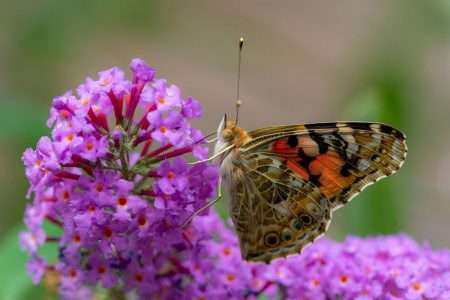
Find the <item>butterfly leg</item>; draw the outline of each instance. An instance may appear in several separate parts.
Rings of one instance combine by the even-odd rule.
[[[214,143],[216,142],[218,138],[216,137],[208,140],[207,138],[206,142],[207,144]]]
[[[205,142],[207,144],[213,143],[217,141],[217,136],[211,139],[208,139],[216,135],[218,134],[215,132],[213,132],[209,134],[200,139],[193,143],[195,144]]]
[[[210,158],[194,162],[190,163],[190,165],[194,165],[203,163],[212,161],[213,160],[220,156],[224,153],[230,150],[235,147],[234,145],[230,145],[212,156]]]
[[[192,214],[188,219],[183,222],[182,227],[183,228],[187,227],[192,221],[193,219],[205,210],[212,206],[219,201],[222,197],[222,189],[221,180],[219,180],[218,188],[218,192],[217,196],[214,200],[207,203]]]

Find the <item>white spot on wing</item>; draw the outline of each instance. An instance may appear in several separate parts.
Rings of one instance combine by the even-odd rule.
[[[359,149],[359,145],[354,143],[349,143],[351,144],[348,144],[347,150],[347,154],[350,158],[351,154],[357,153],[357,152]]]
[[[375,123],[373,124],[372,125],[371,123],[370,128],[375,131],[379,131],[380,129],[380,124]]]
[[[379,144],[381,141],[381,134],[377,133],[373,134],[371,135],[373,136],[371,136],[374,141],[375,142]]]
[[[354,137],[355,136],[353,136],[349,134],[344,134],[342,135],[341,135],[344,140],[350,144],[352,144],[356,143],[356,141]]]
[[[303,150],[304,153],[308,156],[313,157],[318,155],[319,153],[319,148],[317,143],[311,138],[302,136],[302,137],[299,138],[299,145]]]
[[[402,146],[400,141],[399,140],[395,140],[392,147],[393,150],[392,153],[393,158],[397,160],[402,160],[403,158],[399,155],[403,152],[401,152]]]
[[[357,163],[357,167],[359,171],[365,171],[369,168],[370,164],[370,162],[366,159],[359,159]]]

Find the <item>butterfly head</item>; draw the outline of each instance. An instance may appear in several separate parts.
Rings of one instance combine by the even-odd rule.
[[[215,153],[218,153],[230,146],[233,145],[237,148],[241,146],[247,142],[251,139],[246,130],[236,125],[235,121],[227,119],[227,115],[225,115],[218,127],[217,132],[217,142],[215,148]]]
[[[217,134],[218,134],[218,139],[229,145],[233,144],[238,147],[250,140],[250,136],[248,135],[247,131],[240,127],[236,125],[236,121],[232,120],[227,120],[227,115],[225,115],[220,125],[219,126]]]

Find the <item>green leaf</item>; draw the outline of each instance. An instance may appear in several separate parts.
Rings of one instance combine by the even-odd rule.
[[[358,196],[350,205],[353,208],[337,212],[337,216],[343,220],[346,228],[345,232],[349,232],[360,235],[377,234],[381,233],[385,234],[398,232],[403,226],[403,217],[401,208],[401,200],[403,196],[401,193],[401,184],[397,175],[381,181],[370,187]],[[364,90],[351,101],[349,108],[345,113],[347,119],[382,122],[398,127],[407,122],[407,118],[404,107],[406,99],[403,94],[404,88],[401,81],[397,78],[386,75],[380,80],[375,80],[374,84]]]
[[[28,141],[33,140],[37,140],[38,137],[44,135],[48,135],[50,131],[45,125],[45,121],[49,112],[45,109],[26,104],[19,101],[11,101],[0,100],[2,101],[0,113],[0,130],[2,134],[1,138],[7,140],[11,139]]]

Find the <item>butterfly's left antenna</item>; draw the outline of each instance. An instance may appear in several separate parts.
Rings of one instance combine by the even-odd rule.
[[[237,85],[237,89],[236,106],[236,114],[235,125],[238,125],[239,109],[242,103],[240,99],[240,84],[241,56],[243,46],[245,41],[243,37],[240,37],[239,41],[239,45],[238,64]]]

